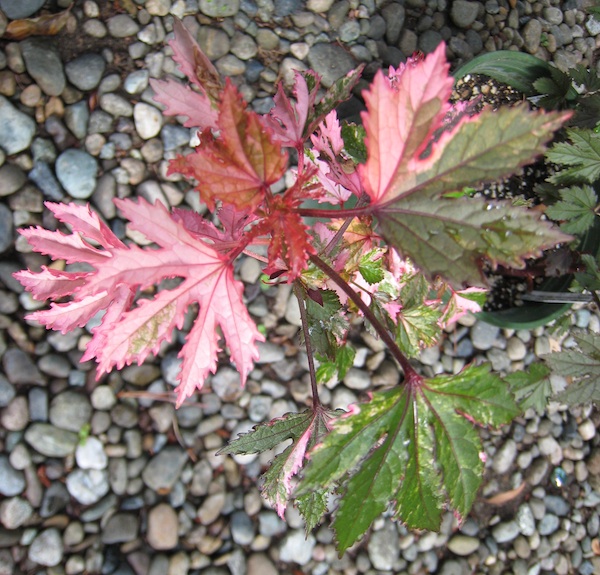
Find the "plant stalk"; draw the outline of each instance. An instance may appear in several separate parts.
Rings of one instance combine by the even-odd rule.
[[[306,308],[302,291],[303,289],[299,282],[295,281],[293,285],[293,289],[298,301],[306,351],[307,355],[313,403],[313,409],[316,410],[321,406],[316,378],[316,374],[314,362],[314,356],[309,332],[308,319]]]
[[[386,327],[378,319],[364,302],[360,296],[338,273],[319,257],[314,255],[310,257],[311,262],[332,279],[346,294],[363,313],[365,317],[371,324],[400,365],[405,374],[405,383],[412,385],[417,381],[423,379],[415,370],[400,349]]]

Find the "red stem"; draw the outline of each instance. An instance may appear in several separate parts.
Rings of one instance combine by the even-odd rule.
[[[325,262],[317,256],[310,256],[311,262],[333,280],[346,294],[363,313],[365,317],[371,324],[400,365],[404,372],[405,378],[405,384],[412,386],[422,381],[422,377],[418,374],[409,362],[406,356],[404,355],[387,329],[379,320],[365,303],[357,292],[332,268]]]
[[[370,214],[369,206],[342,209],[322,209],[300,208],[293,210],[303,217],[308,217],[332,219],[333,218],[349,218],[366,216]]]

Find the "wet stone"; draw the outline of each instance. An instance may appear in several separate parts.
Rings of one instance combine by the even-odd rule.
[[[74,432],[58,428],[52,425],[45,423],[34,423],[28,427],[25,433],[25,440],[30,446],[43,455],[50,457],[64,457],[74,452],[78,442],[78,435]]]

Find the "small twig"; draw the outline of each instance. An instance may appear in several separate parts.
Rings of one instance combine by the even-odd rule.
[[[318,391],[318,387],[316,379],[316,375],[313,352],[311,342],[308,323],[308,316],[302,291],[302,287],[298,282],[294,282],[293,289],[298,301],[299,308],[307,355],[313,403],[313,408],[318,409],[321,404]]]

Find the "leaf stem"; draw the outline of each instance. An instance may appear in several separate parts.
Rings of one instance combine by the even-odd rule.
[[[345,233],[352,222],[354,218],[354,216],[350,217],[347,217],[345,221],[325,248],[320,255],[329,256],[343,237],[344,233]],[[368,195],[364,192],[360,198],[359,198],[357,203],[356,208],[360,208],[368,204]]]
[[[405,374],[405,383],[411,386],[420,382],[422,378],[415,370],[400,349],[386,327],[379,320],[365,303],[357,292],[332,268],[327,263],[317,256],[310,256],[310,261],[334,281],[363,313],[365,317],[371,324],[400,365]]]
[[[299,308],[307,355],[313,403],[313,410],[318,410],[321,406],[316,378],[316,374],[314,362],[314,356],[311,343],[311,339],[309,331],[308,320],[303,292],[303,288],[299,282],[295,281],[293,285],[293,289],[298,301]]]
[[[323,218],[327,219],[340,218],[351,218],[365,216],[370,214],[370,206],[364,206],[362,207],[358,207],[342,209],[322,209],[302,208],[298,208],[294,211],[303,217]]]

